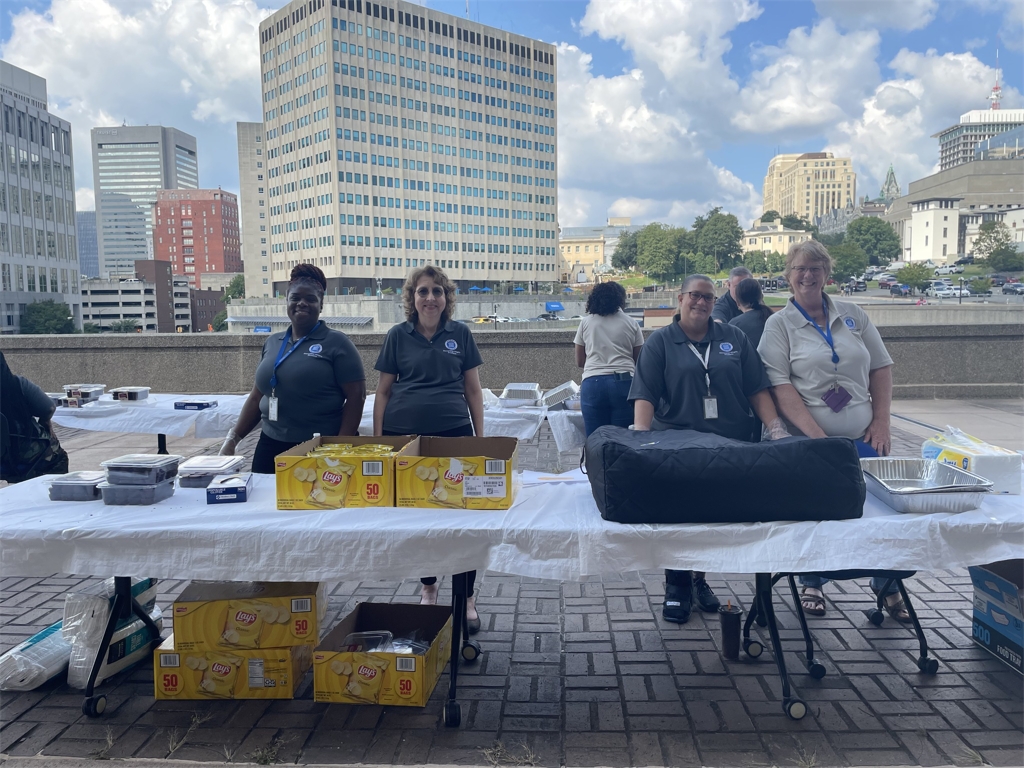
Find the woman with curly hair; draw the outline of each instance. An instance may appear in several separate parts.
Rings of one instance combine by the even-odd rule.
[[[437,266],[429,265],[412,270],[403,286],[403,303],[407,322],[391,327],[374,366],[381,373],[374,401],[374,435],[410,435],[449,437],[484,436],[483,399],[478,370],[482,360],[469,328],[464,323],[452,321],[455,299],[455,286]],[[467,613],[470,634],[479,632],[480,622],[473,595],[475,572],[470,572]],[[436,604],[438,589],[435,576],[422,579],[421,604]]]
[[[255,385],[243,406],[236,424],[229,432],[220,451],[221,455],[233,455],[238,442],[260,423],[261,433],[252,461],[252,472],[273,475],[275,456],[312,438],[315,433],[326,435],[356,435],[365,401],[365,374],[360,356],[351,340],[342,332],[330,329],[320,319],[327,282],[323,272],[314,265],[300,264],[293,268],[287,294],[287,315],[291,322],[289,329],[268,336],[255,375]]]
[[[607,282],[596,285],[585,303],[587,315],[581,322],[574,340],[576,365],[584,369],[581,390],[581,407],[587,437],[603,424],[627,427],[633,423],[633,407],[627,399],[632,382],[636,362],[644,342],[642,332],[636,321],[624,313],[626,302],[626,291],[618,282]]]

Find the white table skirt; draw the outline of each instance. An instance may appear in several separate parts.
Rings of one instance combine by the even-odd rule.
[[[987,496],[981,509],[959,514],[899,515],[868,495],[864,518],[850,521],[696,525],[624,525],[601,520],[587,480],[577,471],[552,478],[527,471],[517,502],[508,511],[426,510],[386,508],[360,508],[325,511],[277,511],[272,476],[257,476],[249,503],[207,506],[203,489],[178,489],[173,497],[150,507],[111,507],[98,502],[50,502],[45,477],[0,490],[0,568],[5,576],[42,576],[63,572],[97,576],[138,575],[177,579],[280,580],[392,579],[484,569],[539,578],[575,580],[583,576],[669,567],[735,573],[866,568],[944,569],[1024,557],[1024,510],[1019,496]]]
[[[221,394],[206,395],[151,394],[146,400],[128,403],[116,402],[108,395],[81,408],[58,407],[51,421],[64,427],[95,431],[148,434],[161,434],[183,438],[195,424],[195,438],[222,438],[236,422],[246,396]],[[209,399],[218,401],[217,407],[197,411],[175,410],[174,403],[183,399]]]

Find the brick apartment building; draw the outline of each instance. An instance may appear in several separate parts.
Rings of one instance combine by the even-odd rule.
[[[224,301],[224,293],[222,289],[214,289],[194,289],[190,290],[191,302],[191,319],[193,332],[206,332],[212,330],[214,320],[218,314],[226,308]]]
[[[204,273],[241,273],[243,269],[241,253],[237,196],[219,189],[169,189],[158,191],[154,214],[154,256],[156,260],[170,263],[174,274],[187,276],[191,288],[203,288],[202,277]]]

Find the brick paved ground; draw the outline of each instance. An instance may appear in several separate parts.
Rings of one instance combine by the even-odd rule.
[[[862,612],[873,600],[864,583],[829,585],[829,615],[811,622],[828,673],[822,681],[811,680],[798,660],[799,628],[783,592],[776,603],[793,681],[811,711],[800,723],[788,720],[781,710],[779,682],[770,652],[756,660],[724,661],[719,653],[717,617],[697,615],[682,627],[661,620],[662,576],[655,571],[565,583],[487,575],[480,588],[483,658],[460,673],[463,728],[446,730],[439,720],[448,678],[444,675],[426,709],[315,704],[308,675],[295,702],[154,702],[151,669],[144,664],[105,683],[109,713],[99,721],[81,716],[81,695],[62,684],[27,693],[5,694],[0,702],[0,752],[15,755],[171,758],[206,761],[266,759],[303,763],[458,764],[572,766],[702,766],[1024,765],[1022,679],[973,645],[970,638],[971,586],[965,571],[920,574],[908,583],[941,670],[932,678],[917,673],[914,634],[887,618],[882,628],[871,627]],[[45,579],[4,578],[0,583],[0,650],[60,618],[63,593],[92,579],[58,576]],[[416,602],[419,582],[341,582],[331,591],[330,616],[342,616],[359,601]],[[753,588],[750,576],[711,575],[711,583],[720,596],[748,608]],[[159,601],[166,608],[185,583],[164,581]],[[920,440],[896,431],[897,452],[909,453]]]

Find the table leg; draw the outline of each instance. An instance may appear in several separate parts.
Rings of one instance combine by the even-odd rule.
[[[452,575],[452,633],[449,670],[450,676],[448,699],[445,703],[443,713],[443,720],[445,725],[452,728],[459,727],[461,723],[461,709],[457,699],[457,676],[462,653],[463,633],[465,626],[466,600],[468,589],[466,573]]]
[[[157,451],[159,455],[168,455],[167,443],[167,439],[165,434],[158,434],[158,451]]]
[[[772,575],[768,573],[758,573],[755,577],[755,590],[759,606],[759,613],[763,614],[766,621],[782,685],[783,701],[783,710],[791,719],[798,720],[803,718],[806,714],[807,708],[805,703],[800,699],[792,694],[790,682],[785,664],[784,655],[772,602],[773,596],[773,582]]]

